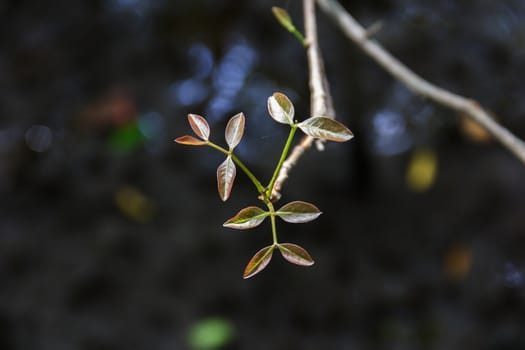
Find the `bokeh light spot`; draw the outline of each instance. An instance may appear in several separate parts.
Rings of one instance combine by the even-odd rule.
[[[117,129],[110,135],[109,144],[112,151],[119,153],[127,153],[136,149],[143,144],[144,136],[140,130],[137,123],[134,122],[127,125],[121,127]]]
[[[139,117],[138,123],[138,127],[140,131],[145,137],[149,139],[153,139],[157,137],[162,133],[164,126],[164,122],[163,118],[159,113],[155,112],[149,112]]]
[[[171,90],[171,94],[175,99],[177,103],[183,106],[187,106],[196,104],[202,102],[208,95],[208,89],[206,83],[196,79],[188,79],[175,83],[170,90]]]
[[[414,151],[408,165],[406,173],[406,182],[409,189],[415,192],[424,192],[431,188],[434,183],[437,174],[438,164],[437,156],[433,150],[427,149],[420,149],[415,151]]]
[[[32,150],[39,153],[44,152],[50,148],[53,140],[53,135],[51,130],[49,127],[42,125],[32,125],[25,133],[25,140],[28,147]]]
[[[522,272],[518,270],[514,264],[510,262],[508,262],[504,264],[503,278],[505,286],[513,288],[518,288],[522,287],[524,282],[524,278]]]
[[[194,79],[203,79],[208,77],[211,73],[214,65],[214,61],[212,53],[210,49],[206,46],[202,44],[193,44],[188,50],[188,57],[190,61],[192,69],[194,73]]]
[[[216,317],[206,319],[202,320],[193,325],[188,334],[188,342],[191,349],[198,350],[206,350],[219,349],[231,342],[234,336],[234,327],[228,320]]]
[[[130,219],[142,223],[150,222],[155,213],[155,204],[138,189],[130,186],[123,186],[118,188],[115,194],[114,200],[117,207],[123,215]]]
[[[405,121],[401,114],[390,110],[383,110],[375,114],[372,120],[372,132],[373,148],[377,153],[385,155],[392,155],[401,153],[407,150],[411,146],[412,142],[411,138],[407,131]]]

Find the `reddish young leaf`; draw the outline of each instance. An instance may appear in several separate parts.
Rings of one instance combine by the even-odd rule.
[[[217,170],[217,176],[218,190],[221,200],[225,201],[229,198],[232,188],[236,174],[236,168],[234,163],[232,160],[231,156],[228,156],[224,162],[220,164]]]
[[[205,141],[200,140],[192,136],[186,135],[185,135],[175,139],[174,141],[180,144],[191,145],[195,146],[199,146],[206,145],[207,142]]]
[[[306,134],[315,138],[338,142],[344,142],[349,140],[353,138],[353,134],[346,126],[335,120],[327,117],[311,117],[298,124],[298,127]]]
[[[272,257],[275,245],[271,245],[264,248],[258,251],[251,259],[248,263],[245,269],[243,274],[243,278],[246,279],[251,277],[263,270],[269,263]]]
[[[241,229],[239,230],[249,229],[257,226],[264,221],[267,216],[269,216],[269,212],[265,211],[258,207],[254,206],[250,206],[245,208],[240,211],[233,217],[226,221],[222,226],[237,229]]]
[[[281,253],[284,258],[288,261],[294,264],[302,266],[310,266],[314,264],[313,260],[307,251],[301,247],[295,244],[287,243],[282,243],[277,245],[277,246]]]
[[[294,116],[294,106],[285,94],[277,92],[268,98],[267,104],[269,113],[274,120],[280,123],[291,125],[295,124],[293,118]]]
[[[316,219],[322,212],[314,205],[306,202],[300,201],[295,201],[287,204],[280,208],[276,213],[277,216],[281,217],[284,221],[292,223],[303,223],[311,221]]]
[[[225,138],[231,152],[239,143],[243,135],[245,123],[245,118],[243,113],[241,112],[231,118],[228,122],[225,131]]]
[[[207,141],[209,138],[210,133],[210,129],[209,125],[206,120],[202,116],[195,114],[188,114],[188,121],[190,125],[190,126],[197,136],[202,139]]]

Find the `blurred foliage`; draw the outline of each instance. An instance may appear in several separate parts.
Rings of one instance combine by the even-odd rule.
[[[235,329],[231,322],[226,319],[217,317],[209,318],[201,320],[196,323],[189,329],[187,339],[189,348],[195,350],[209,350],[220,349],[231,342],[235,335]]]
[[[121,127],[112,132],[110,136],[109,143],[111,150],[117,153],[128,153],[136,149],[142,145],[145,138],[138,127],[137,123],[132,123]]]
[[[154,203],[136,188],[129,186],[123,186],[118,188],[115,194],[115,202],[117,206],[124,215],[133,220],[143,223],[148,222],[153,218],[155,211],[155,207]]]
[[[438,169],[438,162],[436,153],[429,149],[419,149],[414,151],[408,164],[406,174],[406,181],[408,186],[412,191],[419,192],[423,192],[429,189],[434,184]]]

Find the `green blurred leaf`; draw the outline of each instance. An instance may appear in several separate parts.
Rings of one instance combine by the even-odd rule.
[[[188,114],[188,121],[190,125],[190,126],[197,136],[203,140],[207,141],[209,138],[210,133],[210,129],[209,125],[206,120],[202,116],[195,114]]]
[[[248,263],[245,269],[243,274],[243,278],[246,279],[251,277],[255,275],[264,269],[269,263],[272,257],[273,251],[276,245],[272,245],[264,248],[258,251],[252,258]]]
[[[316,219],[322,212],[314,205],[306,202],[300,201],[295,201],[287,204],[280,208],[275,214],[284,220],[284,221],[292,223],[303,223],[311,221]]]
[[[222,226],[237,229],[241,229],[239,230],[249,229],[257,226],[264,221],[267,216],[269,216],[269,212],[265,211],[258,207],[254,206],[250,206],[243,209],[239,211],[236,215],[225,222]]]
[[[144,223],[151,221],[155,213],[156,209],[155,203],[137,188],[130,186],[120,186],[114,194],[114,198],[117,208],[127,217],[137,222]]]
[[[134,122],[117,129],[110,134],[109,144],[112,150],[117,152],[126,153],[134,150],[142,145],[145,139],[144,135],[141,132],[136,122]]]
[[[304,45],[306,45],[306,42],[304,37],[303,34],[298,31],[294,25],[291,18],[289,14],[285,9],[279,7],[274,6],[272,9],[273,14],[282,26],[298,38],[300,42]]]
[[[207,143],[207,141],[203,141],[196,138],[192,136],[186,135],[185,135],[175,139],[174,141],[180,144],[196,146],[200,146],[208,144]]]
[[[229,198],[233,185],[236,174],[236,168],[231,156],[227,156],[226,160],[220,164],[217,170],[217,176],[218,190],[221,200],[225,201]]]
[[[338,142],[344,142],[349,140],[353,138],[353,134],[346,126],[335,120],[327,117],[312,117],[298,124],[298,127],[306,134],[315,138]]]
[[[242,138],[244,130],[245,122],[245,118],[243,113],[241,112],[231,118],[228,122],[225,131],[225,138],[231,152],[236,146],[237,146]]]
[[[221,318],[214,317],[198,321],[189,331],[187,341],[191,350],[209,350],[218,349],[226,345],[231,342],[235,334],[234,327],[228,320]]]
[[[268,109],[269,113],[274,120],[280,123],[291,125],[295,124],[293,118],[294,116],[294,106],[285,94],[277,92],[268,98]]]
[[[310,266],[314,264],[313,260],[307,251],[301,247],[295,244],[289,243],[282,243],[277,245],[277,246],[281,253],[284,258],[288,261],[294,264],[302,266]]]
[[[295,28],[292,22],[292,20],[289,14],[285,9],[275,6],[271,8],[274,15],[281,25],[287,29],[288,31],[292,31],[296,29]]]

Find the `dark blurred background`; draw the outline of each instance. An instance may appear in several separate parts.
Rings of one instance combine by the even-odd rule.
[[[287,264],[277,253],[266,270],[246,282],[240,277],[246,263],[255,252],[272,241],[269,224],[244,232],[222,228],[222,223],[244,206],[259,205],[252,184],[239,172],[231,199],[223,205],[216,192],[215,170],[223,157],[210,149],[192,148],[172,143],[175,137],[190,133],[186,113],[204,114],[212,126],[212,139],[221,144],[227,118],[243,110],[247,118],[246,135],[238,150],[240,156],[265,183],[270,177],[288,130],[267,117],[266,98],[276,91],[285,92],[294,102],[299,120],[308,116],[309,98],[306,58],[299,42],[276,23],[269,8],[274,5],[285,7],[302,29],[301,1],[127,0],[38,1],[2,0],[0,12],[0,349],[482,349],[525,349],[525,166],[476,126],[450,111],[413,95],[346,40],[322,13],[318,13],[319,33],[338,118],[356,134],[349,143],[327,145],[325,152],[310,151],[301,161],[284,187],[282,203],[302,199],[316,204],[325,213],[313,223],[297,225],[279,223],[280,240],[303,245],[317,262],[311,269]],[[525,2],[521,0],[400,0],[344,1],[344,5],[366,26],[382,20],[383,28],[375,38],[423,77],[455,92],[475,98],[494,113],[494,118],[525,139]]]

